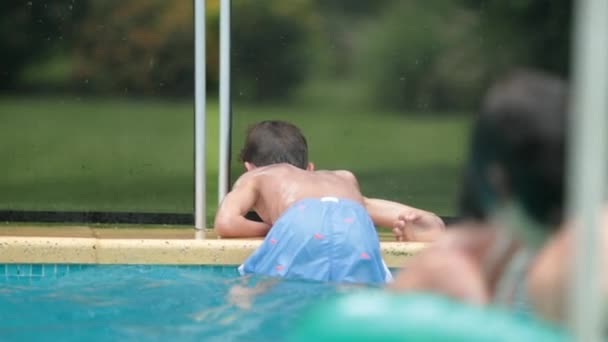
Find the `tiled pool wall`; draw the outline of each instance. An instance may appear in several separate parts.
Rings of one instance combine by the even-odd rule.
[[[19,278],[25,280],[30,279],[32,280],[44,278],[57,278],[66,276],[72,273],[97,267],[101,268],[105,267],[120,266],[130,267],[133,273],[140,273],[149,270],[161,268],[169,270],[174,269],[180,269],[208,274],[227,276],[238,276],[237,266],[231,265],[152,265],[148,264],[136,265],[116,265],[80,264],[49,264],[27,263],[9,263],[5,264],[0,264],[0,280],[3,278]],[[394,275],[401,270],[398,268],[389,268]]]
[[[70,273],[70,271],[79,271],[92,265],[78,264],[30,264],[26,263],[22,264],[15,263],[17,264],[4,264],[0,265],[0,275],[3,275],[7,277],[35,277],[58,276],[63,276]]]
[[[40,278],[49,278],[62,277],[72,273],[96,267],[101,267],[122,266],[120,265],[75,264],[49,264],[27,263],[8,263],[4,264],[0,264],[0,277]],[[239,275],[235,265],[152,265],[146,264],[144,265],[122,265],[130,268],[135,272],[139,272],[161,267],[167,269],[181,269],[209,274],[233,275],[235,276]]]

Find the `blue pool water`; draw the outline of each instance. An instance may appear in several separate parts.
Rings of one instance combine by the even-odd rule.
[[[235,267],[201,266],[91,265],[58,265],[0,264],[0,340],[5,341],[200,341],[283,341],[300,316],[313,305],[344,291],[353,291],[330,284],[289,281],[281,281],[255,296],[235,296],[235,290],[253,288],[267,283],[273,279],[257,277],[243,278],[238,275]]]

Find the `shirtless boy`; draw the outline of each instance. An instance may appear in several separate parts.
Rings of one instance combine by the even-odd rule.
[[[314,171],[314,165],[309,162],[306,139],[296,126],[283,121],[263,121],[253,126],[248,133],[241,157],[247,171],[236,182],[221,204],[215,219],[215,230],[222,237],[266,237],[262,244],[245,262],[239,269],[242,274],[251,273],[315,280],[363,283],[382,283],[391,280],[391,275],[382,258],[377,233],[374,225],[393,227],[399,216],[406,221],[403,236],[413,237],[417,241],[432,241],[444,230],[444,222],[437,216],[428,212],[390,201],[366,198],[361,194],[356,177],[350,171]],[[254,209],[264,222],[249,221],[244,216],[250,209]]]

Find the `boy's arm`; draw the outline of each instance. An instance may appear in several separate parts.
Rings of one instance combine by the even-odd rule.
[[[381,199],[364,198],[365,207],[376,225],[393,228],[395,235],[399,241],[418,241],[425,242],[432,241],[444,231],[445,225],[441,218],[433,213],[395,202]]]
[[[445,230],[445,225],[441,218],[433,213],[418,209],[399,203],[391,201],[379,199],[374,199],[363,197],[364,204],[374,223],[379,226],[391,227],[398,241],[416,241],[425,242],[434,240]],[[359,190],[358,181],[352,172],[345,170],[334,171],[338,175],[352,183]]]
[[[214,229],[219,236],[232,238],[239,237],[262,237],[266,235],[270,228],[269,224],[261,222],[257,222],[249,220],[244,217],[249,210],[254,206],[258,197],[258,192],[253,179],[250,178],[246,180],[240,180],[235,183],[232,191],[228,193],[220,205],[216,214],[214,225]]]

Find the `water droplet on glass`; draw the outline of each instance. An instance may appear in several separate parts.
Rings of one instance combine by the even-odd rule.
[[[32,2],[30,1],[29,1],[26,3],[28,4],[26,5],[31,7],[32,6]]]
[[[86,78],[84,81],[85,84],[88,84],[89,82],[88,78],[87,80]]]
[[[69,5],[68,8],[71,12],[73,9],[73,5]]]

